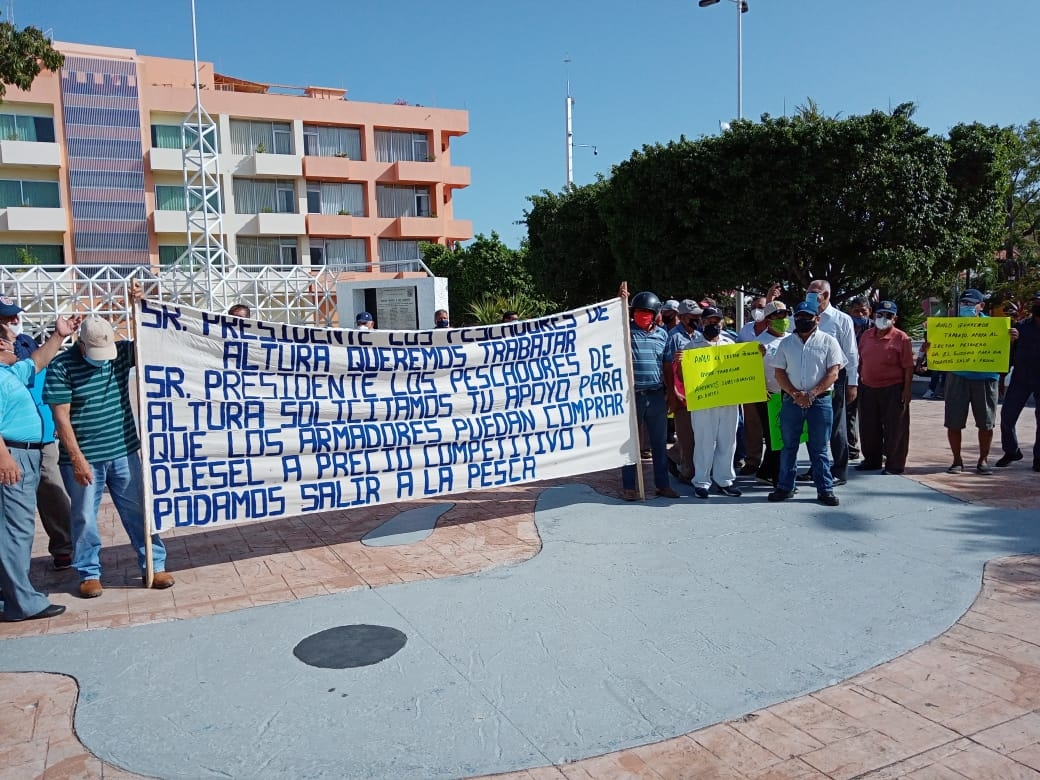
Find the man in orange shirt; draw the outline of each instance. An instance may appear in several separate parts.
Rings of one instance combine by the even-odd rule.
[[[860,338],[859,409],[860,445],[863,460],[855,469],[862,471],[883,470],[889,474],[901,474],[904,470],[908,452],[909,434],[909,408],[914,367],[913,351],[911,341],[907,334],[895,327],[898,311],[895,302],[882,300],[875,309],[874,327],[864,331]]]

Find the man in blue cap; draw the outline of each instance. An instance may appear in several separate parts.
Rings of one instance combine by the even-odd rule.
[[[374,329],[374,319],[371,313],[363,311],[356,315],[356,328],[361,329]]]
[[[978,431],[979,455],[975,472],[986,475],[992,474],[992,468],[988,462],[997,416],[999,374],[990,372],[950,371],[947,377],[945,393],[944,421],[953,458],[952,465],[945,471],[952,474],[964,472],[964,468],[961,451],[963,430],[966,426],[969,408],[972,411]],[[960,296],[958,316],[972,317],[985,316],[980,313],[986,297],[977,289],[969,288]]]
[[[818,329],[820,315],[817,307],[804,300],[794,308],[795,333],[781,341],[772,360],[778,385],[784,394],[780,414],[780,423],[782,442],[779,477],[776,489],[767,496],[771,502],[785,501],[794,494],[797,465],[796,458],[803,426],[808,428],[808,446],[813,480],[817,489],[817,500],[827,506],[839,506],[839,500],[833,491],[834,482],[831,472],[831,462],[828,452],[833,421],[832,389],[845,362],[845,355],[837,339]]]
[[[17,359],[8,326],[0,324],[0,613],[5,622],[55,617],[66,611],[64,606],[50,604],[46,596],[35,589],[28,579],[35,528],[36,490],[39,479],[43,433],[43,424],[35,401],[28,388],[40,380],[39,373],[55,356],[64,339],[74,333],[80,318],[58,318],[53,334],[44,345],[35,350],[31,358]]]
[[[49,541],[48,547],[54,569],[63,570],[72,567],[72,544],[70,524],[70,501],[62,480],[58,463],[58,445],[55,439],[55,428],[50,407],[42,402],[42,389],[45,382],[46,368],[39,373],[29,390],[36,404],[44,428],[39,480],[37,489],[36,508]],[[14,355],[19,360],[30,358],[39,347],[33,336],[23,332],[22,314],[25,310],[8,297],[0,297],[0,324],[5,325],[13,338]]]
[[[1016,429],[1018,419],[1031,394],[1036,408],[1037,430],[1032,452],[1032,469],[1040,473],[1040,290],[1032,296],[1031,317],[1016,324],[1013,330],[1018,333],[1012,344],[1011,360],[1014,368],[1005,396],[1000,416],[1002,456],[994,465],[1004,467],[1023,458],[1019,445]]]

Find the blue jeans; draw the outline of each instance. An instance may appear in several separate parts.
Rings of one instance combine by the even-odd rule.
[[[664,389],[653,391],[637,392],[634,410],[638,423],[645,424],[652,457],[655,488],[661,489],[669,486],[666,451],[667,443],[667,405]],[[636,486],[636,465],[627,465],[622,467],[622,476],[623,490],[634,490]]]
[[[93,472],[93,483],[84,487],[75,480],[72,465],[61,465],[62,478],[71,501],[71,528],[74,548],[73,565],[82,580],[99,579],[101,571],[99,558],[101,546],[97,517],[103,493],[107,487],[131,544],[137,553],[138,565],[143,571],[146,565],[145,544],[145,526],[142,467],[139,452],[115,459],[91,464]],[[166,555],[165,547],[157,534],[152,534],[152,544],[154,572],[164,571]]]
[[[797,453],[803,426],[807,426],[808,432],[807,446],[815,485],[819,494],[833,492],[833,481],[828,450],[831,434],[833,418],[832,399],[830,395],[823,395],[815,399],[809,409],[802,409],[785,393],[779,418],[783,447],[780,454],[780,465],[777,489],[790,492],[794,489],[797,472]]]
[[[16,485],[0,486],[0,608],[7,620],[21,620],[40,612],[49,606],[48,598],[34,589],[28,580],[35,529],[36,493],[40,475],[40,451],[11,448],[10,453],[22,472],[22,478]]]

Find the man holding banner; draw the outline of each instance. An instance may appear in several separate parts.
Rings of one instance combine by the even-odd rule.
[[[43,400],[51,406],[61,447],[59,459],[62,476],[72,504],[71,520],[74,548],[73,564],[80,576],[79,595],[85,599],[102,595],[100,556],[101,546],[97,517],[103,491],[108,489],[142,570],[146,568],[146,551],[143,478],[140,454],[140,443],[130,402],[128,376],[136,362],[132,341],[116,341],[113,328],[105,319],[94,316],[83,320],[77,347],[68,350],[53,362],[45,383]],[[171,587],[175,579],[164,570],[166,552],[161,540],[156,533],[151,540],[155,573],[150,587],[161,589]]]
[[[990,327],[968,330],[957,327],[958,318],[986,318],[980,313],[986,297],[981,291],[971,288],[964,291],[960,299],[957,318],[931,318],[929,322],[928,362],[932,368],[953,369],[948,372],[945,393],[944,421],[953,458],[947,473],[956,474],[964,471],[961,449],[963,430],[966,426],[968,411],[972,411],[978,431],[979,454],[975,471],[987,476],[994,471],[988,461],[997,415],[999,373],[1007,371],[1010,342],[1005,334],[1009,332],[1011,341],[1018,337],[1015,328],[995,335]],[[976,370],[992,360],[991,356],[1002,358],[996,371]],[[997,356],[991,348],[993,334],[999,339],[1003,355]]]
[[[808,426],[808,448],[813,479],[817,489],[818,501],[827,506],[839,506],[839,500],[833,492],[833,481],[828,450],[833,420],[832,389],[845,362],[843,350],[837,339],[819,330],[819,309],[809,301],[802,301],[794,309],[795,334],[781,341],[774,360],[776,381],[784,394],[780,415],[780,422],[783,445],[777,488],[767,496],[771,502],[783,501],[793,496],[797,471],[797,454],[803,427]]]
[[[730,404],[699,409],[690,412],[695,444],[694,453],[694,475],[693,484],[696,498],[707,499],[713,482],[718,492],[727,496],[738,497],[743,493],[733,485],[735,479],[734,460],[739,409],[739,405]],[[722,333],[723,314],[718,308],[710,307],[702,311],[703,339],[691,342],[686,349],[707,349],[734,344],[733,340]]]

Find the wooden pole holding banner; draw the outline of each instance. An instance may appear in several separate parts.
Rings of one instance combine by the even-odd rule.
[[[626,368],[629,386],[629,398],[631,439],[635,453],[636,467],[637,487],[640,500],[645,500],[645,486],[639,440],[639,425],[636,413],[636,406],[637,400],[635,387],[629,311],[627,281],[622,281],[621,289],[624,293],[619,296],[622,303],[622,314],[624,326],[624,333],[626,361]]]
[[[151,509],[152,505],[151,482],[144,469],[144,464],[150,461],[150,456],[145,458],[145,448],[150,446],[150,438],[146,435],[141,435],[142,480],[143,500],[144,535],[146,565],[144,576],[144,587],[151,588],[154,577],[154,567],[151,524]],[[141,431],[146,420],[143,407],[145,395],[143,363],[138,333],[140,299],[133,291],[131,286],[129,314],[129,334],[133,342],[135,355],[135,373],[137,392],[137,416],[138,430]]]

